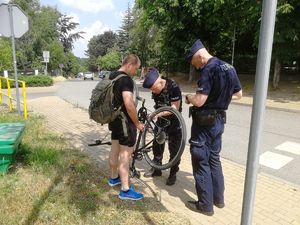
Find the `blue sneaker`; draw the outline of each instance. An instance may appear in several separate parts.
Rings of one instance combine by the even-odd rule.
[[[120,199],[125,200],[134,200],[132,201],[140,200],[144,198],[143,194],[135,191],[133,187],[132,186],[126,191],[120,190],[119,197]]]
[[[117,176],[119,177],[112,179],[113,178],[109,178],[108,182],[109,186],[113,187],[121,184],[120,176]]]

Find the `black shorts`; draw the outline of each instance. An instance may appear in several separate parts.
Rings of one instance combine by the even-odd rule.
[[[114,122],[109,123],[109,129],[111,132],[111,139],[114,140],[119,140],[119,144],[124,145],[129,147],[133,147],[135,144],[136,140],[137,130],[135,126],[131,121],[132,120],[128,119],[128,122],[124,122],[124,125],[119,117],[113,121]]]

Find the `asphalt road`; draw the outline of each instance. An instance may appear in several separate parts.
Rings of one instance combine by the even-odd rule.
[[[265,118],[261,140],[260,151],[260,171],[290,182],[295,184],[300,185],[300,112],[295,112],[273,109],[266,109]],[[227,112],[227,122],[223,139],[222,157],[245,166],[247,161],[248,143],[250,130],[252,106],[247,105],[241,105],[232,103]],[[64,82],[58,84],[59,86],[56,92],[27,94],[28,99],[52,95],[56,95],[69,102],[84,108],[88,108],[91,92],[97,83],[97,81],[89,81],[76,80],[72,81]],[[146,105],[149,109],[153,110],[153,100],[151,100],[151,95],[149,91],[139,87],[139,94],[146,99]],[[190,137],[191,120],[188,116],[188,106],[183,102],[183,110],[182,114],[186,123],[188,133],[187,137]]]

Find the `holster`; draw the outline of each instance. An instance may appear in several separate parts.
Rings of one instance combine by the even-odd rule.
[[[192,116],[193,122],[200,126],[213,126],[216,122],[217,117],[219,117],[223,119],[224,123],[226,123],[226,112],[223,110],[204,109],[200,109],[195,107],[190,107],[189,112],[189,117]]]

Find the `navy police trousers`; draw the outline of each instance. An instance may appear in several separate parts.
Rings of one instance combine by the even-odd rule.
[[[168,135],[168,143],[170,155],[170,160],[174,158],[176,155],[179,149],[180,144],[182,137],[182,133],[180,129],[180,126],[178,121],[172,121],[170,126],[167,128],[166,132]],[[157,162],[161,162],[163,157],[165,145],[163,144],[158,144],[154,138],[153,146],[153,150],[154,158]],[[170,171],[170,175],[175,175],[179,170],[180,158],[177,163],[171,167]]]
[[[224,131],[224,123],[223,118],[217,117],[215,125],[206,127],[200,126],[193,122],[192,125],[191,130],[190,149],[192,162],[193,172],[198,200],[199,207],[204,211],[213,211],[213,203],[224,203],[224,180],[220,158],[220,154],[222,141],[221,138]]]

